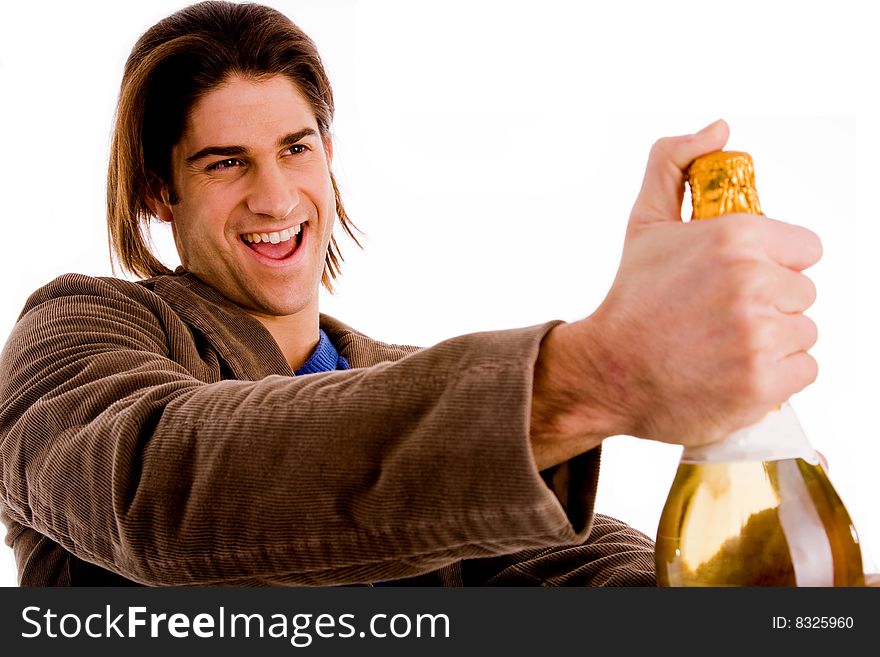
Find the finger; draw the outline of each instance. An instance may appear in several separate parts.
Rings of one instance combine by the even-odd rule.
[[[759,226],[763,229],[765,251],[770,258],[782,265],[796,271],[801,271],[815,264],[821,259],[823,251],[820,238],[812,231],[806,228],[774,219],[764,219]]]
[[[687,167],[700,155],[719,150],[726,144],[729,134],[729,128],[724,120],[718,120],[694,134],[660,139],[652,147],[641,189],[630,216],[630,225],[660,221],[681,221],[681,206]]]
[[[805,352],[796,352],[778,361],[777,366],[776,388],[772,393],[774,402],[781,403],[802,390],[815,381],[818,375],[818,365],[813,357]]]
[[[775,271],[776,283],[772,292],[772,298],[777,310],[783,313],[802,313],[812,306],[816,299],[816,287],[812,280],[802,273],[778,266]]]
[[[815,345],[818,336],[817,325],[808,317],[801,314],[780,314],[775,321],[776,351],[782,359],[797,353],[807,351]]]

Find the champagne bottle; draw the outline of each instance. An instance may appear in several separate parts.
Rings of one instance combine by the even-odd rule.
[[[739,430],[714,445],[684,448],[658,527],[655,557],[658,586],[859,586],[865,583],[858,535],[848,513],[820,463],[788,401],[756,424]],[[747,153],[718,151],[697,159],[688,171],[694,221],[736,212],[762,215],[755,186],[753,160]]]

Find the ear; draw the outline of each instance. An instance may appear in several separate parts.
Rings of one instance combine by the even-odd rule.
[[[172,205],[167,187],[157,179],[152,182],[146,201],[151,213],[161,221],[169,222],[173,222],[173,214]]]
[[[324,139],[324,144],[325,152],[327,157],[328,167],[332,164],[333,152],[333,148],[332,137],[328,134]]]

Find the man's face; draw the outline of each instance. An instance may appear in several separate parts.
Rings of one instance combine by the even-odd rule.
[[[263,81],[232,78],[200,99],[191,110],[183,137],[172,150],[172,167],[178,202],[171,205],[167,193],[153,203],[158,217],[171,222],[181,265],[255,316],[285,316],[303,312],[317,312],[318,290],[335,217],[335,200],[330,175],[331,144],[322,140],[311,108],[291,80],[279,76]]]

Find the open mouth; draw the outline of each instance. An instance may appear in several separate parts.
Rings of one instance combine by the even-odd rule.
[[[275,260],[283,260],[292,256],[302,242],[306,222],[279,231],[256,233],[245,233],[240,235],[240,239],[252,250],[265,257]]]

